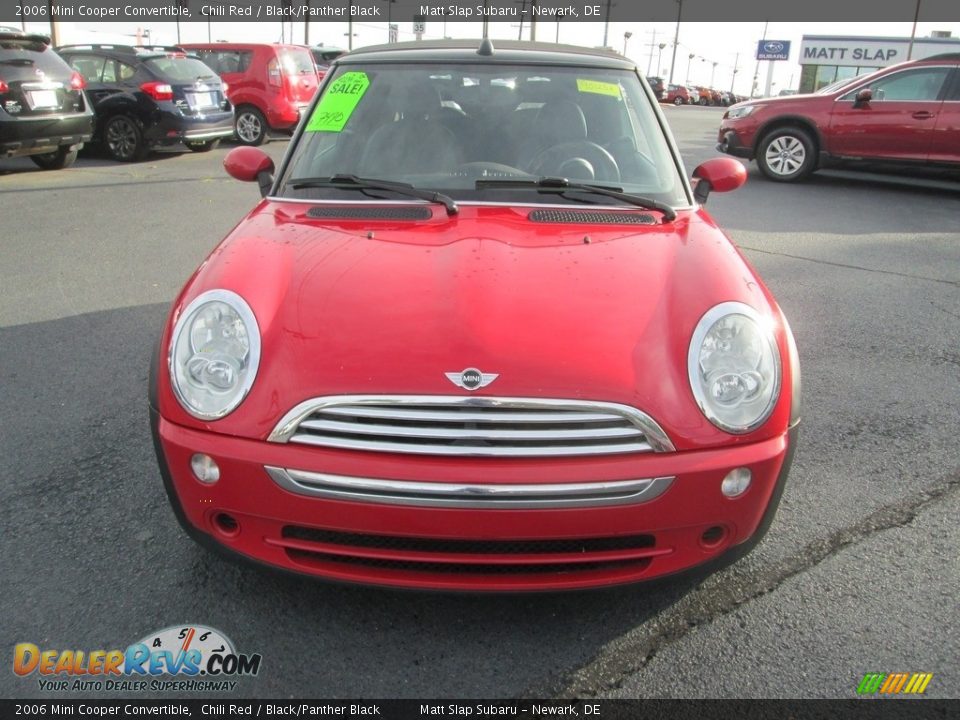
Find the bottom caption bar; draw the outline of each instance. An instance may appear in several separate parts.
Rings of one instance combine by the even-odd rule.
[[[203,701],[195,699],[169,701],[153,700],[89,700],[69,698],[54,700],[0,700],[0,718],[90,717],[95,718],[183,717],[222,718],[314,718],[318,717],[406,719],[447,717],[520,717],[524,718],[563,717],[618,719],[623,718],[649,718],[653,720],[676,718],[694,718],[698,720],[768,718],[787,717],[796,720],[819,718],[853,718],[857,720],[925,720],[929,718],[959,717],[960,700],[919,699],[783,700],[666,700],[647,699],[625,700],[469,700],[336,700],[281,700]]]

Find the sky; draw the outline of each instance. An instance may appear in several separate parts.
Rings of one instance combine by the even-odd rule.
[[[749,94],[757,64],[754,58],[757,42],[763,37],[764,23],[690,23],[680,23],[673,82],[712,86],[742,94]],[[770,22],[767,28],[766,39],[789,40],[793,43],[790,60],[773,63],[773,94],[784,89],[796,89],[800,80],[799,45],[803,35],[827,35],[909,37],[913,23]],[[676,23],[610,23],[606,45],[620,52],[624,51],[624,33],[633,33],[626,43],[626,55],[636,61],[642,72],[669,78]],[[286,40],[300,43],[304,41],[304,23],[257,22],[221,23],[190,22],[181,24],[180,42],[202,42],[219,40],[268,42]],[[175,44],[177,40],[177,23],[80,23],[60,22],[60,44],[93,42],[133,44],[138,29],[149,29],[151,44]],[[539,22],[536,29],[538,40],[596,47],[604,45],[604,23]],[[310,43],[347,47],[347,22],[310,22]],[[427,21],[425,39],[445,37],[466,38],[481,36],[481,22],[444,23]],[[354,22],[354,47],[385,43],[388,39],[388,24]],[[489,37],[516,39],[520,32],[519,24],[505,22],[490,22]],[[917,28],[917,37],[928,37],[933,30],[949,30],[953,37],[960,37],[960,24],[920,22]],[[411,23],[400,23],[400,41],[414,39]],[[759,86],[762,90],[767,80],[768,62],[759,66]],[[27,29],[49,33],[49,23],[27,23]],[[523,29],[523,39],[529,39],[530,28],[528,23]],[[659,43],[666,43],[665,50],[659,51]]]

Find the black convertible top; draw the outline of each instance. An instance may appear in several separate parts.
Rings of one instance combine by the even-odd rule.
[[[368,63],[462,63],[467,62],[501,64],[559,65],[632,70],[636,68],[635,63],[611,50],[601,48],[597,49],[551,43],[508,40],[497,40],[493,41],[450,39],[451,40],[418,41],[370,46],[355,50],[337,59],[337,64]],[[479,52],[485,43],[487,47],[483,52]]]

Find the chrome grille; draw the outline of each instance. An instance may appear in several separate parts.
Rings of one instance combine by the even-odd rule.
[[[653,419],[635,408],[613,403],[571,400],[488,397],[411,396],[336,396],[309,400],[295,408],[283,418],[269,438],[273,442],[290,442],[354,450],[454,456],[528,457],[598,455],[674,450],[670,440]]]

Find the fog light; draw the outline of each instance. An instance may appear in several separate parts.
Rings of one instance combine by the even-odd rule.
[[[239,523],[234,517],[226,513],[218,513],[213,519],[214,527],[223,535],[227,537],[234,537],[239,534]]]
[[[751,471],[747,468],[738,468],[729,472],[723,480],[721,486],[722,493],[728,497],[735,497],[740,495],[746,491],[751,483],[752,475]]]
[[[200,453],[192,455],[191,462],[191,466],[194,476],[201,482],[208,484],[212,484],[218,481],[220,476],[219,468],[215,461],[210,456]]]

